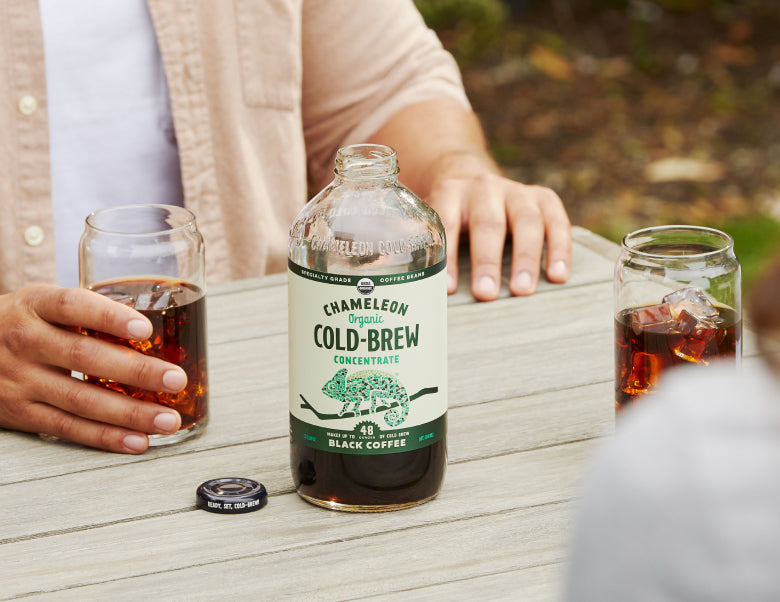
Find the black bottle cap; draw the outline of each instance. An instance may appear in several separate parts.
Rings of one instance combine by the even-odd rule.
[[[199,508],[212,512],[224,514],[234,514],[252,512],[265,506],[267,502],[267,491],[262,484],[250,479],[238,477],[228,477],[209,480],[201,484],[196,490],[196,503]]]

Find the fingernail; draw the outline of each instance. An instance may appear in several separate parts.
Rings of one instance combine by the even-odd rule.
[[[163,376],[163,383],[166,388],[175,391],[180,391],[186,386],[187,380],[186,374],[182,371],[178,370],[167,370]]]
[[[553,263],[550,267],[547,274],[549,279],[558,280],[562,280],[566,278],[568,274],[568,270],[567,266],[565,262],[560,260]]]
[[[530,273],[525,271],[522,271],[515,275],[513,282],[513,288],[515,291],[526,292],[533,292],[533,279]]]
[[[148,438],[137,435],[128,435],[123,439],[123,443],[125,447],[129,450],[133,452],[141,452],[145,451],[148,446]]]
[[[127,330],[131,337],[136,340],[148,338],[150,331],[150,327],[149,323],[139,319],[134,319],[127,323]]]
[[[160,431],[167,433],[175,432],[178,428],[180,423],[179,417],[175,414],[171,412],[164,412],[159,414],[154,418],[153,422],[156,428]]]
[[[496,284],[495,280],[489,276],[482,276],[477,282],[475,288],[475,292],[481,295],[488,296],[495,294]]]

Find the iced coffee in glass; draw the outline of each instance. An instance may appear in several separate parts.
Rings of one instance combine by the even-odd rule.
[[[178,393],[149,391],[104,378],[86,375],[84,380],[140,400],[162,404],[178,411],[181,416],[181,430],[171,435],[149,435],[149,446],[161,446],[184,440],[202,431],[208,421],[208,392],[204,245],[193,214],[182,207],[166,205],[127,205],[100,210],[88,216],[79,249],[80,286],[90,289],[115,301],[132,307],[147,317],[153,325],[153,335],[147,340],[125,340],[100,332],[86,330],[86,334],[157,357],[180,366],[187,373],[187,386]]]
[[[673,367],[693,364],[715,368],[723,361],[739,362],[741,355],[741,270],[733,248],[733,239],[726,233],[713,229],[694,226],[673,225],[648,228],[631,233],[624,237],[616,266],[614,284],[615,314],[615,376],[616,408],[618,412],[639,400],[654,393],[663,373]]]

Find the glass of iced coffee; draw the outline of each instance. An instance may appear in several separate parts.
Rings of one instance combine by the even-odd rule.
[[[172,435],[149,435],[150,446],[162,446],[186,439],[205,429],[208,417],[208,393],[204,245],[193,214],[185,208],[167,205],[127,205],[104,209],[88,215],[79,248],[80,286],[132,307],[149,318],[153,326],[153,335],[147,340],[125,340],[92,330],[85,333],[179,365],[187,373],[187,384],[184,390],[176,394],[143,390],[108,379],[85,375],[85,381],[146,401],[162,404],[177,410],[181,416],[181,429]]]
[[[615,315],[615,376],[616,408],[618,412],[643,397],[653,395],[663,372],[672,367],[693,364],[715,367],[721,361],[740,362],[741,353],[741,268],[734,252],[733,240],[728,234],[711,228],[683,225],[670,225],[641,229],[624,237],[615,270],[614,287]]]

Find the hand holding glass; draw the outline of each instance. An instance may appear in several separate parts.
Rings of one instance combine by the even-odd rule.
[[[125,340],[95,331],[85,333],[165,360],[181,367],[187,374],[187,386],[179,394],[147,391],[108,379],[85,375],[85,380],[141,400],[159,403],[177,410],[182,419],[180,431],[171,435],[149,435],[149,446],[167,445],[189,438],[204,429],[208,419],[208,401],[204,245],[193,214],[182,207],[163,205],[126,205],[97,211],[88,216],[79,247],[80,286],[132,307],[147,317],[153,325],[153,335],[147,340]]]

